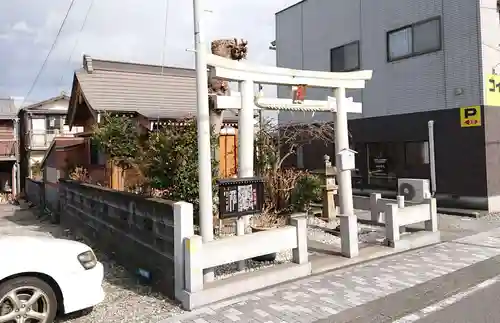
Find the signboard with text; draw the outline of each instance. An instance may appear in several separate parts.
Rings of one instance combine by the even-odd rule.
[[[500,75],[491,74],[487,76],[487,78],[485,84],[486,91],[485,92],[485,104],[489,106],[500,106]]]
[[[384,158],[384,157],[379,156],[372,159],[370,170],[371,175],[388,175],[388,158]]]
[[[264,183],[262,179],[258,177],[252,177],[250,178],[239,178],[218,180],[217,183],[219,187],[219,215],[220,219],[238,217],[246,215],[261,213],[264,202]]]
[[[482,122],[481,121],[481,106],[471,106],[467,107],[461,107],[460,110],[460,123],[461,127],[477,127],[481,126]]]

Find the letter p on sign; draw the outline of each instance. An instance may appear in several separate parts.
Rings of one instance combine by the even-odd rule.
[[[481,106],[472,106],[468,107],[464,107],[460,108],[460,121],[461,127],[476,127],[481,126]]]

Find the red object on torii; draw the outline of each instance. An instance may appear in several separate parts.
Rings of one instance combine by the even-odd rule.
[[[306,95],[306,85],[298,85],[300,86],[293,87],[293,104],[300,103],[298,104],[303,103],[304,100]]]

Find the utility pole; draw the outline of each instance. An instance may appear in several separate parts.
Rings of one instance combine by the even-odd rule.
[[[207,62],[207,49],[202,32],[202,18],[204,11],[202,4],[202,0],[193,0],[194,32],[196,66],[197,90],[197,120],[198,142],[199,196],[199,212],[201,232],[203,242],[205,243],[213,240],[213,223],[212,214],[213,210],[212,189],[212,178],[211,155],[210,141],[211,135],[209,110],[208,89]],[[204,275],[204,281],[207,282],[213,281],[214,277],[213,267],[205,270]]]

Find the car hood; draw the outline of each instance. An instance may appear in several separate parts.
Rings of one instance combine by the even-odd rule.
[[[21,253],[28,252],[31,254],[38,254],[39,256],[46,257],[50,255],[56,256],[60,256],[68,254],[72,254],[77,255],[90,249],[91,248],[82,243],[70,240],[38,236],[0,236],[0,250],[3,250],[2,253],[6,252],[9,253]]]
[[[76,241],[39,236],[0,236],[0,247],[2,259],[8,259],[0,264],[0,280],[14,274],[29,272],[35,272],[47,274],[55,279],[61,275],[84,270],[76,257],[83,252],[90,250],[90,248],[84,244]]]

